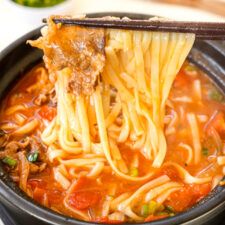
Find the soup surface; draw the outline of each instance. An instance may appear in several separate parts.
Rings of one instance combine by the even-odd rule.
[[[220,181],[225,172],[225,108],[223,96],[204,74],[188,62],[185,62],[174,82],[167,102],[164,120],[167,151],[163,165],[159,168],[154,168],[154,176],[144,181],[134,182],[119,178],[103,159],[93,159],[98,161],[97,166],[93,168],[88,164],[82,164],[85,159],[79,161],[73,160],[82,158],[82,153],[77,155],[63,153],[56,143],[54,152],[42,140],[41,136],[44,130],[54,119],[57,113],[57,104],[54,86],[49,80],[48,72],[42,64],[38,65],[26,74],[13,88],[2,102],[0,120],[1,127],[0,134],[0,142],[1,148],[0,157],[11,177],[31,198],[43,205],[62,214],[85,220],[110,223],[116,223],[130,221],[151,221],[172,216],[189,208],[208,194]],[[118,159],[122,158],[125,165],[120,164],[121,170],[133,177],[142,176],[148,172],[152,161],[145,158],[142,153],[123,143],[118,143],[120,153]],[[134,194],[140,197],[132,204],[132,211],[124,213],[122,209],[124,205],[117,206]],[[146,185],[152,186],[145,196],[139,195]],[[199,162],[195,163],[195,148],[200,148]],[[96,170],[103,166],[104,162],[104,167],[98,175]],[[92,155],[90,154],[85,158],[92,161]],[[154,186],[155,179],[160,185]],[[58,156],[61,160],[56,160]]]

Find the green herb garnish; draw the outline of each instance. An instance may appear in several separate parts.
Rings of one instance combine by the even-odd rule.
[[[222,102],[224,100],[223,96],[219,91],[214,88],[210,90],[208,94],[208,98],[211,100],[219,102]]]
[[[6,157],[2,159],[2,162],[6,164],[11,167],[15,167],[17,164],[17,160],[11,157],[7,156]]]
[[[29,153],[27,156],[28,161],[31,162],[36,162],[38,158],[39,152],[35,151],[36,152]]]
[[[168,205],[165,205],[165,210],[169,213],[174,213],[175,211],[172,206]]]
[[[209,152],[208,148],[204,147],[202,149],[202,153],[204,156],[208,156]]]
[[[196,67],[194,65],[190,64],[186,65],[188,66],[185,66],[184,70],[187,72],[191,72],[196,71]]]
[[[138,170],[138,168],[134,167],[130,169],[130,176],[135,177],[137,177],[139,173]]]
[[[143,217],[147,217],[149,214],[149,205],[148,204],[144,204],[141,209],[141,214]]]
[[[159,212],[155,215],[160,216],[165,216],[163,215],[167,216],[169,214],[167,212],[161,211],[163,212]]]
[[[17,3],[18,4],[30,7],[48,7],[53,6],[65,1],[66,0],[11,0]]]

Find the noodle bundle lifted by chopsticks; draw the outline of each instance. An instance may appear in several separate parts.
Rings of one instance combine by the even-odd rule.
[[[50,122],[46,122],[41,138],[48,148],[47,156],[50,162],[54,162],[54,178],[68,193],[64,200],[64,204],[66,208],[80,218],[88,220],[87,214],[70,206],[68,198],[77,182],[70,177],[77,178],[82,175],[91,178],[98,178],[103,171],[111,171],[116,177],[125,181],[143,183],[133,192],[127,192],[123,193],[112,200],[106,200],[102,214],[108,216],[110,211],[114,213],[112,218],[126,216],[136,221],[143,221],[144,219],[136,213],[133,207],[138,202],[140,197],[145,203],[155,199],[162,204],[172,192],[179,190],[183,184],[173,181],[166,175],[158,174],[158,168],[169,166],[174,168],[185,184],[202,184],[211,181],[211,177],[194,177],[185,169],[176,163],[168,162],[164,163],[167,151],[167,145],[164,128],[164,124],[167,101],[172,85],[194,42],[195,34],[170,33],[108,29],[107,30],[55,24],[50,19],[47,27],[43,28],[42,32],[43,36],[35,41],[28,41],[32,45],[44,50],[44,60],[56,93],[57,111],[55,118]],[[181,143],[180,147],[189,154],[187,162],[193,161],[197,163],[200,159],[200,150],[199,140],[196,139],[194,155],[191,147]],[[147,170],[138,168],[141,163],[139,153],[149,164]],[[129,152],[132,152],[132,160],[124,160],[123,148],[126,148],[127,159],[129,159]],[[189,122],[194,134],[196,132],[197,120],[194,125],[189,117]]]
[[[147,32],[109,29],[104,31],[100,29],[94,29],[72,26],[64,26],[56,25],[50,20],[48,30],[43,30],[43,37],[30,43],[43,49],[45,54],[44,59],[51,74],[54,78],[52,80],[55,84],[57,100],[57,116],[46,128],[42,135],[42,139],[49,147],[49,154],[53,155],[52,151],[60,150],[60,154],[55,154],[60,163],[67,165],[67,156],[76,158],[77,166],[81,164],[90,167],[94,170],[103,170],[106,163],[121,178],[133,181],[143,181],[154,175],[154,169],[162,166],[167,150],[167,146],[164,131],[164,124],[165,108],[170,90],[174,80],[193,44],[195,38],[193,34]],[[150,161],[149,168],[149,173],[142,176],[134,177],[128,174],[128,167],[122,159],[119,144],[124,144],[133,151],[141,151],[144,157]],[[78,157],[82,154],[82,159]]]

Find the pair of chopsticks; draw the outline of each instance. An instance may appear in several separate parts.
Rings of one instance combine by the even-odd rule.
[[[84,18],[80,19],[66,18],[53,18],[54,23],[60,23],[64,25],[76,25],[88,27],[102,28],[121,29],[137,30],[148,31],[174,32],[185,33],[194,33],[197,39],[214,40],[225,40],[225,23],[215,22],[182,22],[178,21],[156,20],[134,20],[116,19]],[[45,18],[43,21],[44,22],[48,21]]]

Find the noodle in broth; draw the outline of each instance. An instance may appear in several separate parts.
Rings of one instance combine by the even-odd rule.
[[[49,21],[49,28],[43,31],[43,37],[29,43],[44,50],[46,67],[39,65],[30,72],[8,96],[1,113],[1,146],[5,149],[0,157],[10,170],[11,176],[28,195],[47,207],[82,220],[104,222],[151,221],[171,216],[190,207],[206,195],[215,187],[223,173],[225,162],[223,154],[225,125],[223,98],[219,99],[220,94],[196,67],[184,61],[192,47],[195,38],[193,34],[168,33],[121,30],[104,30],[58,26]],[[72,48],[71,40],[74,40],[74,55],[69,58],[66,54],[73,54],[72,50],[56,44],[63,43]],[[60,32],[64,35],[61,41],[52,37],[61,37]],[[84,45],[77,45],[84,39]]]

